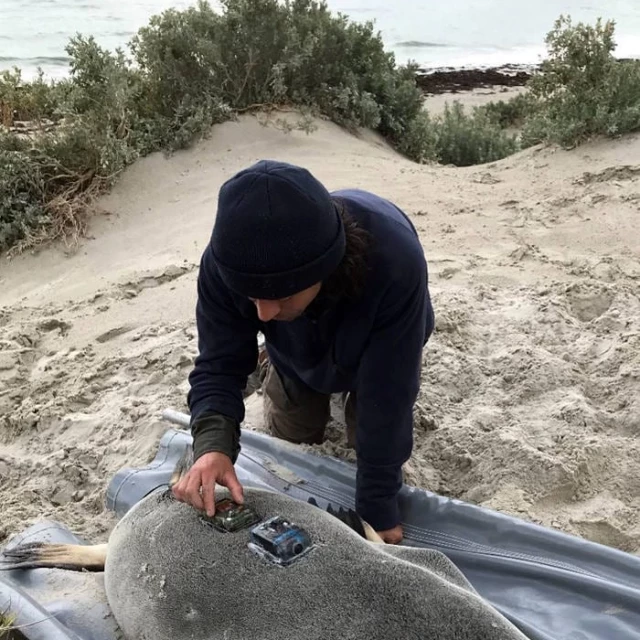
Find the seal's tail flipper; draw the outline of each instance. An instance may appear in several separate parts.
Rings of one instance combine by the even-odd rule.
[[[190,443],[185,449],[185,450],[176,464],[169,482],[169,488],[171,488],[180,481],[180,480],[187,472],[193,464],[193,449]]]
[[[379,534],[365,521],[363,519],[362,523],[365,531],[365,536],[368,541],[378,544],[386,544]]]
[[[41,568],[56,568],[79,571],[103,571],[107,555],[107,544],[91,545],[57,544],[48,544],[40,542],[19,545],[12,549],[4,551],[0,557],[0,570],[28,569]]]
[[[329,504],[326,511],[344,523],[361,536],[371,542],[375,543],[384,544],[382,539],[369,524],[360,518],[354,510],[341,507],[335,509]],[[307,501],[314,506],[319,507],[315,498],[311,497]]]

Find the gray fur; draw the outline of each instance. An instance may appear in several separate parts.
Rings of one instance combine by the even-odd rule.
[[[153,494],[130,509],[111,534],[105,570],[105,588],[112,611],[127,640],[388,640],[398,638],[452,640],[527,640],[516,628],[476,594],[462,574],[444,555],[432,550],[394,547],[369,543],[337,519],[318,508],[280,493],[245,487],[245,502],[265,518],[279,513],[308,530],[318,547],[288,568],[279,567],[253,555],[247,548],[248,531],[221,533],[201,522],[197,510],[164,494]],[[229,495],[223,490],[216,497]]]

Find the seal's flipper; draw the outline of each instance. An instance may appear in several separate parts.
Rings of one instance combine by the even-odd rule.
[[[193,464],[193,449],[191,444],[186,446],[185,450],[176,464],[169,482],[169,487],[171,488],[180,481],[180,480],[187,472]]]
[[[340,507],[336,510],[329,504],[326,511],[347,525],[362,537],[373,543],[385,544],[382,539],[369,524],[360,518],[354,510]],[[319,508],[316,499],[310,496],[308,503]]]
[[[41,568],[56,568],[79,571],[103,571],[107,555],[108,544],[90,545],[58,544],[48,544],[40,542],[22,544],[10,550],[5,550],[0,558],[0,570],[28,569]]]
[[[373,543],[378,544],[386,544],[379,534],[365,521],[363,519],[362,524],[365,531],[365,536],[367,540]]]

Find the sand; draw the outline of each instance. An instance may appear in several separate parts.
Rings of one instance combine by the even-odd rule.
[[[424,107],[434,116],[443,114],[446,103],[451,107],[454,101],[458,101],[463,104],[467,113],[471,112],[473,108],[483,106],[491,102],[507,101],[527,91],[525,87],[507,87],[491,86],[458,93],[451,93],[447,92],[430,95],[425,96]]]
[[[118,468],[150,461],[168,424],[159,418],[165,407],[186,411],[187,376],[196,353],[195,310],[197,263],[211,232],[219,185],[233,173],[262,157],[277,158],[306,166],[332,189],[354,186],[375,191],[395,201],[410,214],[420,232],[430,266],[437,329],[424,354],[423,386],[416,410],[415,451],[405,470],[409,483],[635,553],[640,552],[640,380],[640,136],[591,143],[571,151],[533,148],[491,165],[462,168],[419,166],[401,157],[371,132],[354,136],[323,120],[311,136],[299,131],[285,133],[263,119],[249,116],[214,128],[211,138],[168,159],[158,153],[137,163],[126,172],[91,223],[90,236],[75,248],[55,247],[0,263],[0,460],[1,542],[41,517],[57,519],[89,541],[101,541],[116,521],[103,507],[105,485]],[[337,421],[320,450],[353,460]],[[251,398],[246,427],[261,430],[258,396]]]

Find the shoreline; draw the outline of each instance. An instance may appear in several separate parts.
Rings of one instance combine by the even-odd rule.
[[[416,73],[416,83],[425,95],[437,95],[447,93],[469,92],[473,90],[500,87],[513,88],[526,86],[532,76],[541,70],[541,63],[507,63],[500,65],[478,65],[419,67]],[[21,67],[22,76],[25,81],[33,81],[36,77],[36,70],[28,71]],[[52,74],[50,70],[44,76],[47,81],[59,81],[65,78],[67,74]],[[618,62],[640,61],[640,57],[636,58],[626,58],[617,58]],[[10,69],[0,69],[0,73],[14,70]]]

